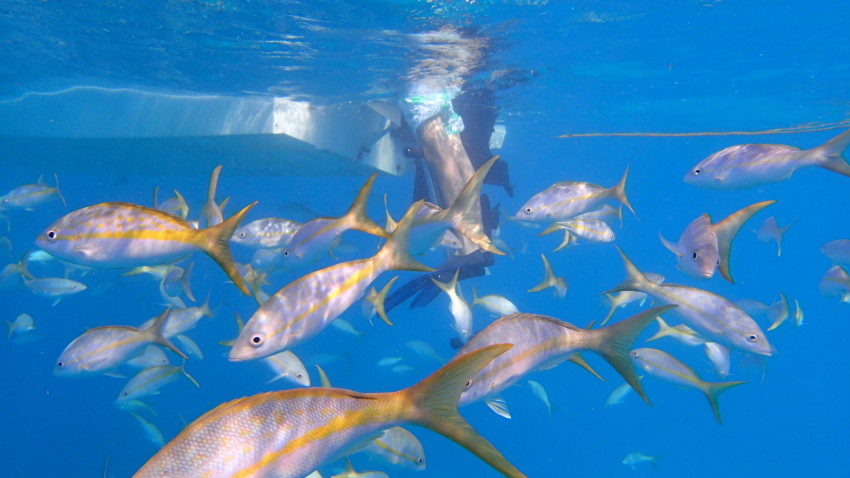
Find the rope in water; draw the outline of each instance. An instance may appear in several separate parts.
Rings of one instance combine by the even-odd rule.
[[[850,126],[850,118],[838,122],[826,123],[811,123],[790,127],[780,128],[758,131],[720,131],[698,132],[669,133],[649,132],[590,133],[570,133],[557,136],[563,138],[592,137],[609,137],[613,136],[632,137],[683,137],[706,136],[721,136],[754,135],[785,134],[814,132],[831,130]]]

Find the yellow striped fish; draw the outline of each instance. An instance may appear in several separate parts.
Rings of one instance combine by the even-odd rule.
[[[218,263],[234,283],[245,295],[250,294],[238,272],[230,251],[229,243],[231,236],[239,223],[256,202],[250,204],[221,224],[201,230],[196,229],[183,219],[169,213],[137,205],[118,202],[106,202],[77,210],[64,216],[40,233],[36,240],[39,247],[58,259],[78,265],[105,268],[129,268],[169,263],[201,249]]]
[[[246,324],[235,341],[229,355],[230,361],[240,361],[261,358],[292,347],[314,336],[332,322],[360,298],[371,284],[382,273],[389,270],[431,271],[431,269],[421,264],[407,253],[408,240],[414,217],[421,208],[421,200],[411,207],[383,248],[370,258],[344,262],[305,275],[288,284],[263,303]]]
[[[348,452],[390,427],[404,423],[416,423],[456,441],[507,477],[525,477],[522,473],[504,458],[498,450],[476,432],[457,412],[457,403],[464,386],[485,366],[512,346],[499,344],[477,350],[455,360],[412,387],[395,392],[383,393],[364,393],[332,388],[309,388],[270,392],[242,398],[221,405],[198,418],[154,456],[135,474],[135,478],[160,477],[179,477],[240,478],[255,477],[302,478],[328,461]]]

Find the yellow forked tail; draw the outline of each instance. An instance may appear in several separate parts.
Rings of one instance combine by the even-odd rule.
[[[246,295],[251,295],[249,291],[238,271],[229,246],[230,239],[234,231],[247,213],[257,202],[256,200],[222,223],[212,227],[198,231],[198,241],[196,245],[203,250],[216,261],[238,288]]]
[[[476,374],[499,355],[511,348],[512,344],[496,344],[473,351],[450,362],[419,383],[398,393],[404,394],[410,401],[410,415],[406,419],[446,436],[470,451],[507,477],[520,478],[526,477],[506,459],[502,455],[496,448],[474,430],[459,414],[457,408],[460,395]]]

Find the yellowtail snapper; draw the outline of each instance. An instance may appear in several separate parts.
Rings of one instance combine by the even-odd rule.
[[[525,477],[457,413],[457,401],[464,387],[485,366],[512,346],[500,344],[477,350],[455,360],[412,387],[395,392],[383,393],[364,393],[332,388],[308,388],[264,393],[227,402],[206,413],[192,423],[155,455],[135,474],[134,478],[192,476],[302,478],[330,460],[350,452],[388,428],[405,423],[418,424],[443,435],[463,446],[506,476],[514,478]]]
[[[816,166],[836,172],[845,176],[850,176],[850,166],[841,155],[850,143],[850,129],[822,145],[809,150],[804,150],[791,146],[779,144],[748,144],[732,146],[713,154],[696,165],[684,176],[684,181],[699,187],[717,189],[741,189],[788,179],[797,169],[808,166]]]
[[[256,203],[250,204],[221,224],[201,230],[196,229],[183,219],[172,214],[138,205],[118,202],[106,202],[80,209],[64,216],[40,233],[36,240],[38,246],[60,260],[79,265],[103,268],[129,268],[171,263],[200,249],[215,260],[244,294],[250,294],[238,272],[230,251],[229,243],[231,236],[241,220]]]
[[[664,381],[699,390],[704,393],[709,402],[717,422],[722,424],[718,401],[719,394],[732,387],[746,383],[742,381],[722,382],[707,382],[699,378],[692,369],[665,352],[650,348],[641,348],[632,351],[631,355],[636,363],[649,374]]]
[[[308,274],[290,283],[265,301],[246,324],[235,341],[229,355],[231,361],[251,360],[268,356],[285,349],[293,347],[320,332],[359,299],[378,276],[388,270],[428,271],[432,269],[417,262],[406,250],[413,219],[421,207],[421,200],[411,207],[383,248],[370,258],[340,263]]]
[[[776,201],[762,201],[742,209],[732,214],[718,223],[712,224],[710,216],[705,213],[690,223],[675,244],[668,241],[659,234],[659,238],[664,246],[676,255],[678,268],[693,278],[706,279],[713,277],[715,269],[719,270],[722,276],[730,282],[734,283],[730,272],[729,259],[732,242],[745,222],[762,209],[774,203]]]

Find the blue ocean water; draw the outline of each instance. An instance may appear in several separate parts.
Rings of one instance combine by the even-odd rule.
[[[468,421],[527,476],[847,476],[847,365],[848,305],[820,295],[817,282],[831,264],[817,249],[827,241],[850,237],[848,178],[817,168],[804,168],[785,181],[743,190],[705,190],[681,181],[688,169],[710,154],[736,143],[777,143],[812,149],[840,133],[841,129],[750,136],[697,134],[707,132],[761,131],[807,125],[834,125],[848,119],[849,44],[844,33],[850,7],[828,2],[742,2],[730,1],[662,2],[229,2],[225,1],[105,3],[94,7],[75,2],[0,2],[0,99],[11,101],[29,92],[54,92],[81,85],[228,96],[286,97],[321,105],[394,98],[406,89],[410,69],[437,54],[412,40],[418,34],[454,28],[487,42],[487,57],[466,79],[471,86],[506,77],[497,91],[498,122],[508,131],[499,153],[509,166],[515,197],[492,185],[484,190],[510,214],[535,193],[557,181],[574,180],[612,186],[629,166],[628,196],[639,217],[626,214],[615,241],[641,269],[662,273],[669,282],[704,288],[732,300],[753,299],[770,304],[781,291],[806,312],[802,327],[790,320],[767,335],[777,352],[766,360],[734,353],[730,380],[748,381],[720,397],[724,424],[718,426],[701,394],[646,377],[644,383],[652,408],[632,394],[624,404],[604,409],[605,397],[623,381],[598,357],[586,354],[606,383],[569,364],[527,376],[545,386],[554,410],[551,417],[523,379],[504,393],[514,418],[505,421],[478,403],[461,409]],[[85,477],[106,476],[130,476],[157,451],[132,417],[112,405],[124,382],[111,376],[68,379],[53,376],[54,362],[66,345],[88,328],[104,325],[137,325],[163,311],[156,283],[148,278],[101,270],[72,276],[89,287],[55,306],[22,287],[0,290],[2,320],[10,321],[24,311],[36,319],[33,340],[0,344],[4,389],[0,425],[4,447],[2,476]],[[189,200],[191,218],[200,211],[216,156],[193,172],[159,158],[168,141],[146,143],[152,174],[123,173],[120,150],[103,170],[76,167],[56,149],[31,148],[33,134],[3,126],[0,194],[58,171],[68,208],[56,201],[35,210],[8,213],[11,263],[33,246],[38,232],[69,211],[107,200],[150,205],[152,188],[177,189]],[[585,244],[550,253],[560,239],[504,221],[499,236],[514,249],[513,257],[498,257],[487,275],[462,282],[464,291],[506,295],[523,311],[550,315],[583,327],[608,312],[602,293],[626,277],[619,256],[610,244]],[[441,295],[426,307],[410,310],[404,304],[390,312],[394,327],[361,318],[359,302],[342,316],[364,333],[358,338],[330,328],[295,350],[318,383],[313,364],[320,363],[335,386],[366,392],[398,390],[435,371],[437,363],[417,357],[405,344],[413,339],[428,342],[446,359],[454,353],[447,298]],[[230,363],[220,342],[236,336],[233,312],[249,318],[258,305],[238,292],[212,260],[198,253],[192,284],[198,300],[210,293],[216,314],[189,333],[206,355],[185,365],[202,387],[181,379],[145,400],[157,414],[143,413],[169,439],[205,411],[234,398],[287,387],[260,363]],[[217,198],[231,198],[225,216],[258,199],[248,219],[290,214],[296,219],[344,213],[366,175],[251,175],[230,164],[222,173]],[[706,211],[716,221],[745,206],[769,198],[777,201],[743,228],[732,249],[733,286],[718,277],[698,282],[681,273],[656,236],[675,239],[693,218]],[[487,464],[445,438],[422,428],[410,427],[425,447],[429,466],[423,473],[396,469],[354,454],[357,470],[383,469],[392,476],[498,476]],[[383,223],[382,195],[387,194],[391,212],[398,219],[411,201],[413,176],[379,175],[369,202],[369,216]],[[651,343],[685,361],[707,380],[719,380],[701,351],[664,339]],[[541,252],[570,284],[565,299],[527,291],[542,278]],[[773,243],[759,243],[753,230],[771,214],[783,225],[793,221],[778,258]],[[345,236],[344,258],[371,256],[377,241],[353,231]],[[662,456],[657,471],[644,464],[633,470],[620,461],[633,451]],[[639,136],[558,137],[567,133],[698,133],[679,137]],[[386,356],[401,356],[414,370],[397,374],[375,363]],[[273,276],[265,291],[272,293],[298,276],[283,273]],[[32,265],[36,275],[63,274],[56,266]],[[478,331],[493,319],[476,307],[475,326]],[[236,261],[248,262],[252,250],[233,245]],[[633,304],[614,315],[620,320],[639,310]],[[321,469],[327,477],[342,467],[337,461]],[[435,252],[422,260],[436,266],[443,258]],[[28,122],[26,118],[2,118],[4,125]],[[27,157],[35,149],[50,157]],[[638,343],[656,331],[652,324]]]

